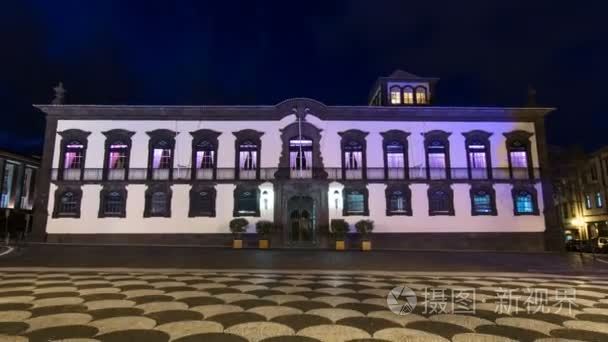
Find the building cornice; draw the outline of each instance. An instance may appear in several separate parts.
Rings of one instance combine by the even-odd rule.
[[[479,107],[433,106],[388,107],[376,106],[327,106],[317,101],[309,99],[290,99],[275,105],[243,106],[208,106],[122,105],[53,105],[39,104],[33,106],[55,119],[78,120],[209,120],[214,121],[231,120],[254,121],[273,121],[298,112],[302,109],[322,120],[333,121],[451,121],[455,122],[466,121],[494,122],[498,121],[515,122],[534,122],[541,119],[556,108],[518,107]]]

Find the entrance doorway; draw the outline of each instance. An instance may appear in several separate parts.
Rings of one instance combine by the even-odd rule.
[[[287,224],[288,230],[288,241],[290,245],[313,245],[317,243],[316,220],[316,209],[315,201],[309,196],[292,196],[288,202],[288,220]]]

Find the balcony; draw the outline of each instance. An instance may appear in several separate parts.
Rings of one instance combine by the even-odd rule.
[[[446,179],[457,181],[476,180],[481,181],[491,179],[495,181],[530,180],[536,180],[540,179],[539,169],[515,169],[503,168],[481,169],[456,168],[444,169],[411,168],[407,169],[401,168],[366,168],[366,180],[371,181],[405,180],[416,181],[441,180]],[[169,169],[160,169],[152,170],[151,178],[148,178],[148,168],[130,168],[128,173],[124,170],[109,170],[105,178],[103,169],[83,169],[81,181],[81,169],[63,171],[62,181],[85,182],[120,181],[142,182],[151,179],[157,181],[177,181],[188,182],[192,181],[192,172],[190,168],[174,168],[171,173]],[[236,170],[232,168],[218,168],[214,179],[212,169],[202,169],[196,170],[194,180],[205,180],[228,181],[236,180],[237,171],[239,180],[275,180],[278,168],[259,168],[259,178],[257,170]],[[363,169],[348,169],[344,171],[340,168],[325,168],[320,174],[327,174],[327,180],[358,180],[363,179]],[[313,179],[315,174],[310,170],[295,170],[287,169],[285,174],[289,174],[291,179]],[[58,181],[59,169],[52,169],[51,180]]]

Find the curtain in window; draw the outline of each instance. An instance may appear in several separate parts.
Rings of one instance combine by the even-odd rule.
[[[345,154],[345,168],[348,169],[360,169],[362,166],[362,151],[346,151]]]
[[[403,153],[387,153],[387,164],[388,168],[404,168],[404,157]]]
[[[161,164],[161,161],[164,149],[154,149],[153,152],[153,162],[152,167],[155,169],[159,169]]]
[[[403,99],[404,104],[413,104],[414,102],[414,97],[412,88],[406,87],[403,91]]]
[[[473,199],[474,211],[477,213],[490,213],[491,211],[491,199],[489,194],[481,193],[474,195]]]
[[[199,169],[209,169],[214,167],[214,151],[197,151],[196,154],[196,168]]]
[[[390,91],[391,93],[391,104],[400,104],[401,102],[401,89],[398,87],[392,87]]]
[[[523,151],[511,151],[509,154],[512,168],[528,168],[527,152]]]
[[[405,199],[403,193],[400,191],[396,191],[391,194],[390,199],[390,211],[393,212],[404,212],[405,210]]]
[[[487,167],[486,157],[486,153],[484,152],[470,152],[469,155],[469,159],[471,168],[481,168],[483,169]]]
[[[445,153],[441,152],[442,153],[428,153],[429,167],[429,168],[434,169],[442,169],[446,168],[446,158]]]
[[[239,157],[239,161],[240,169],[249,170],[257,169],[256,168],[257,162],[257,151],[240,151]]]

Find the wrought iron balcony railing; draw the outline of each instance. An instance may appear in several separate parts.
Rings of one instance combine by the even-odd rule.
[[[374,181],[397,180],[417,180],[421,181],[430,180],[496,180],[500,181],[519,180],[538,180],[540,176],[539,169],[515,168],[470,169],[466,168],[408,168],[390,168],[344,169],[331,167],[322,169],[295,170],[289,169],[284,170],[277,168],[263,168],[251,170],[240,170],[232,168],[197,169],[193,177],[191,168],[157,169],[137,168],[108,170],[100,169],[81,169],[52,170],[52,180],[97,182],[102,181],[146,181],[153,180],[157,181],[168,180],[179,181],[212,180],[222,181],[243,180],[304,179],[322,178],[332,180],[355,180],[364,179]]]

